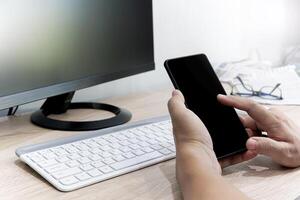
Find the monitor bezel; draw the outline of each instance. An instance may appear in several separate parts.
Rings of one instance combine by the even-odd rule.
[[[135,75],[145,72],[155,70],[155,65],[154,60],[153,62],[145,65],[135,67],[126,71],[118,72],[106,75],[96,75],[87,77],[80,79],[52,85],[51,86],[43,87],[14,94],[6,96],[0,97],[0,110],[4,110],[13,107],[41,100],[58,95],[83,89],[98,85],[104,83]]]

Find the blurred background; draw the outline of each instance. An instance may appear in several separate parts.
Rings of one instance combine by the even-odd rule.
[[[201,53],[207,54],[214,65],[224,62],[244,59],[255,55],[261,57],[258,59],[269,60],[276,66],[280,66],[289,51],[300,44],[300,0],[228,0],[224,1],[216,0],[154,0],[154,19],[155,53],[156,69],[155,71],[112,82],[77,92],[74,100],[87,100],[103,98],[114,96],[120,96],[140,91],[153,90],[170,87],[171,84],[163,67],[164,59],[192,54]]]
[[[172,87],[171,83],[164,69],[163,64],[166,59],[194,54],[202,53],[206,53],[215,67],[224,62],[235,61],[254,57],[261,60],[267,60],[271,62],[273,66],[281,66],[291,51],[300,46],[300,0],[228,0],[224,1],[216,0],[153,0],[154,10],[154,37],[156,70],[154,71],[123,79],[111,82],[76,92],[75,101],[89,101],[132,94],[137,92],[159,90],[165,88]],[[41,102],[37,102],[20,108],[26,110],[33,107],[35,109],[40,106]]]

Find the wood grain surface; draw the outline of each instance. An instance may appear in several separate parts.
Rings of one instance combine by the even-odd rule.
[[[0,200],[13,199],[22,200],[26,199],[43,200],[63,199],[106,200],[138,200],[162,199],[160,200],[182,199],[176,180],[175,173],[175,160],[162,163],[100,183],[73,192],[65,193],[60,192],[55,189],[29,167],[20,161],[15,154],[16,148],[23,146],[79,134],[78,132],[65,132],[48,130],[37,127],[31,124],[29,120],[31,113],[27,113],[8,118],[6,117],[0,119]],[[224,178],[235,185],[253,199],[288,200],[293,200],[300,195],[300,169],[285,169],[274,163],[266,157],[260,156],[248,162],[229,167],[224,170]],[[171,93],[171,89],[166,89],[159,91],[151,91],[119,98],[107,99],[101,102],[109,103],[129,109],[133,114],[132,122],[153,117],[157,117],[167,114],[167,102]],[[91,120],[105,118],[111,115],[102,111],[84,110],[77,110],[58,117],[73,120]],[[300,124],[300,107],[286,107],[282,106],[277,108],[282,110]]]

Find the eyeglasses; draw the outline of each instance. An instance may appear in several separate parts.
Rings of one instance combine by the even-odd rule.
[[[261,89],[257,91],[252,88],[252,86],[245,84],[241,77],[237,76],[236,79],[241,83],[231,86],[232,88],[231,95],[236,95],[244,97],[249,97],[256,96],[264,99],[273,100],[283,100],[282,94],[282,90],[280,88],[281,83],[279,83],[274,86],[265,86],[261,88]]]

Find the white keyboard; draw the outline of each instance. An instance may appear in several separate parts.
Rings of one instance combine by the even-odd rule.
[[[118,128],[112,128],[108,133],[104,131],[93,132],[92,136],[88,136],[89,133],[75,137],[65,139],[18,149],[16,152],[22,161],[26,163],[36,171],[60,191],[71,191],[127,173],[155,164],[174,158],[176,153],[171,129],[171,123],[168,118],[161,121],[155,122],[137,124],[130,126],[122,126]]]

